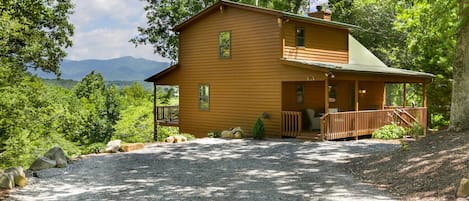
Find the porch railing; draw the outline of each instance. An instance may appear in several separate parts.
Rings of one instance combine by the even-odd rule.
[[[327,140],[337,139],[351,137],[357,137],[363,135],[368,135],[385,125],[391,124],[393,122],[399,122],[401,126],[410,127],[415,122],[419,123],[426,131],[426,108],[421,107],[417,108],[403,108],[379,110],[345,112],[329,113],[321,117],[321,133],[322,139]]]
[[[292,111],[282,111],[281,114],[281,126],[282,124],[281,131],[281,135],[284,136],[291,137],[295,137],[299,136],[302,132],[302,112]]]
[[[156,112],[157,122],[162,123],[177,123],[179,120],[179,106],[157,106],[156,108]]]

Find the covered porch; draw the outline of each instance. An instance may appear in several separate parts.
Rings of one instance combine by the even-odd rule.
[[[372,134],[375,130],[380,128],[385,125],[396,123],[404,127],[410,127],[415,123],[420,124],[425,131],[427,126],[426,94],[427,82],[420,80],[410,81],[406,82],[400,79],[391,79],[371,81],[372,80],[360,80],[338,79],[332,78],[329,74],[328,79],[313,81],[290,81],[282,82],[281,137],[293,137],[314,140],[329,140],[352,137],[357,139],[360,136]],[[388,88],[391,86],[399,86],[396,90],[400,93],[393,93],[400,95],[399,105],[394,104],[390,99],[391,94]],[[409,93],[408,88],[413,89],[413,95],[419,95],[418,102],[409,102],[407,97]],[[414,91],[418,88],[418,92]]]

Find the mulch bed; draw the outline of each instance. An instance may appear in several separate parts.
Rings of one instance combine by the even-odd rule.
[[[379,153],[366,157],[353,159],[346,167],[352,174],[364,182],[372,184],[393,194],[399,196],[404,200],[455,200],[457,188],[461,179],[469,174],[469,132],[465,132],[457,133],[445,131],[427,134],[427,136],[415,141],[409,141],[407,150],[399,149],[392,152],[383,153]]]

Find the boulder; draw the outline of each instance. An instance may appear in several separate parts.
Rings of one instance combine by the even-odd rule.
[[[469,195],[469,179],[467,178],[462,178],[460,182],[460,183],[457,193],[457,197],[468,197]]]
[[[14,179],[14,183],[18,186],[23,187],[26,185],[27,180],[26,176],[22,167],[12,167],[5,170],[5,173],[8,173],[12,175]]]
[[[181,142],[187,142],[187,138],[186,137],[181,135]]]
[[[4,174],[0,174],[0,189],[12,189],[15,185],[14,178],[13,174],[9,173],[2,173]]]
[[[109,142],[108,142],[106,146],[105,151],[107,153],[116,153],[118,152],[120,148],[121,140],[114,140]]]
[[[236,127],[231,130],[234,134],[235,134],[239,132],[241,135],[244,135],[244,131],[240,128],[242,127]]]
[[[233,138],[234,136],[232,135],[234,135],[232,131],[231,131],[226,130],[222,132],[221,137],[224,138]]]
[[[174,143],[178,143],[182,142],[182,137],[179,135],[175,135],[174,138]]]
[[[129,152],[130,151],[142,149],[144,148],[144,144],[142,143],[133,143],[131,144],[125,144],[121,146],[121,150],[125,152]]]
[[[242,134],[240,132],[236,132],[235,134],[234,132],[233,138],[237,139],[241,139],[242,138]]]
[[[56,161],[56,167],[61,168],[66,167],[67,165],[67,158],[65,155],[65,153],[62,148],[58,147],[55,147],[51,149],[43,156],[45,157],[52,160]]]
[[[48,158],[44,157],[39,157],[41,158],[36,159],[30,167],[29,169],[35,171],[52,168],[56,167],[57,164],[55,160],[52,160]]]
[[[173,136],[170,136],[166,138],[165,141],[165,142],[169,143],[173,143],[175,140]]]

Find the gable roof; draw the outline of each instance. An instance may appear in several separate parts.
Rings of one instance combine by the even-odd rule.
[[[281,59],[285,64],[290,65],[300,64],[308,66],[312,68],[318,68],[329,71],[340,72],[349,72],[364,73],[373,74],[396,75],[411,76],[415,77],[432,78],[436,77],[433,74],[403,69],[389,67],[385,64],[352,36],[349,33],[348,47],[349,45],[349,63],[345,64],[325,62],[306,60],[288,59],[288,58]]]
[[[179,64],[175,64],[175,65],[170,66],[162,71],[159,72],[145,79],[144,81],[149,82],[156,82],[158,79],[159,78],[165,75],[170,72],[179,67]]]
[[[283,18],[297,20],[308,23],[319,24],[344,29],[351,29],[358,28],[358,26],[339,22],[325,20],[317,18],[295,14],[287,12],[272,9],[264,8],[242,3],[234,2],[226,0],[221,0],[216,3],[204,9],[195,15],[184,21],[178,25],[173,28],[173,31],[178,32],[180,31],[193,22],[208,14],[212,11],[219,8],[219,6],[228,6],[248,10],[255,12],[263,13],[272,15]]]

